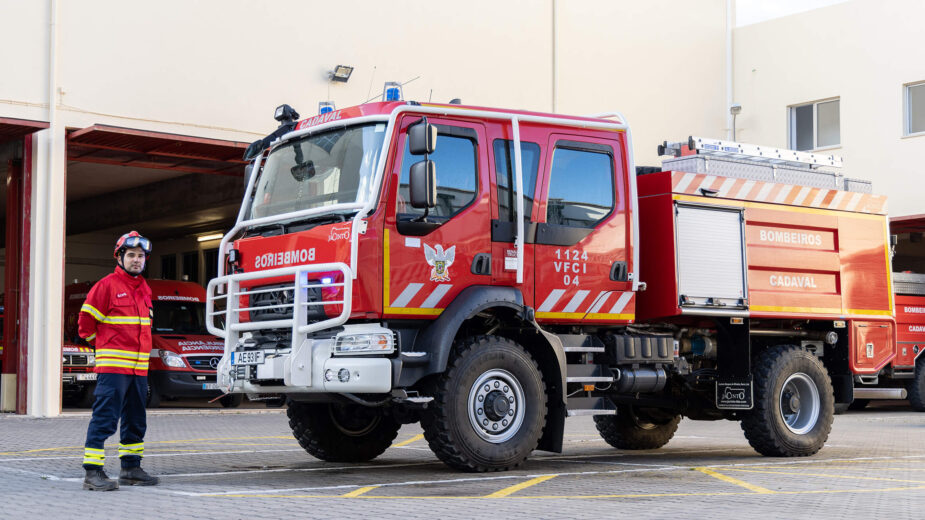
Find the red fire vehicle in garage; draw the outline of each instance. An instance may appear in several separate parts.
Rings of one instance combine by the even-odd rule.
[[[204,323],[205,290],[199,285],[191,282],[163,280],[147,280],[151,288],[154,317],[152,325],[153,348],[149,365],[149,384],[148,407],[157,407],[162,399],[216,397],[222,394],[216,387],[215,370],[223,349],[223,343],[207,332]],[[65,397],[84,406],[92,406],[95,377],[93,370],[93,350],[77,336],[77,316],[92,284],[80,283],[66,286],[64,363],[63,378]],[[220,402],[225,407],[238,406],[243,400],[242,394],[221,397]]]
[[[619,114],[579,117],[398,101],[362,105],[302,120],[287,104],[276,109],[280,129],[247,150],[254,160],[236,225],[222,240],[219,276],[208,284],[207,325],[226,341],[217,376],[220,389],[287,404],[292,432],[309,454],[331,462],[374,459],[390,445],[402,423],[420,421],[431,449],[449,466],[468,471],[502,470],[518,465],[535,449],[561,451],[565,417],[592,414],[603,439],[620,449],[656,449],[671,440],[681,418],[739,420],[751,446],[771,457],[816,454],[829,435],[835,404],[852,402],[855,376],[876,374],[897,355],[896,329],[885,199],[870,193],[870,185],[821,168],[841,166],[835,157],[695,138],[661,146],[662,168],[635,168],[630,128]]]

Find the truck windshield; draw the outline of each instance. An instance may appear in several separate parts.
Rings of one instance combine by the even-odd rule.
[[[331,130],[278,146],[268,157],[258,182],[250,210],[250,219],[284,214],[295,211],[345,203],[366,202],[371,181],[375,173],[385,133],[385,123],[378,123]]]
[[[204,323],[205,303],[189,302],[159,302],[154,302],[153,334],[189,334],[204,335],[208,334]]]

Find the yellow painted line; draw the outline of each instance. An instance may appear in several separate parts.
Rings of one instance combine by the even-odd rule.
[[[579,320],[584,319],[628,320],[633,320],[636,316],[633,314],[602,314],[598,313],[594,314],[578,313],[552,312],[536,312],[535,315],[538,318],[553,318]]]
[[[549,480],[556,477],[558,475],[546,475],[531,479],[527,481],[511,486],[505,488],[485,496],[485,498],[500,498],[507,497],[519,491]]]
[[[425,435],[421,434],[419,434],[403,441],[395,444],[394,443],[392,447],[402,447],[412,443],[423,439]]]
[[[738,469],[730,469],[727,471],[768,474],[804,476],[809,476],[827,478],[854,480],[862,480],[883,481],[908,483],[925,484],[925,481],[919,480],[914,480],[898,479],[882,477],[874,477],[852,476],[825,474],[798,472],[765,471]]]
[[[703,467],[697,467],[699,468],[694,468],[695,470],[715,478],[750,490],[756,493],[763,494],[774,494],[774,491],[739,480]]]
[[[391,303],[390,296],[390,243],[389,229],[383,229],[383,307],[387,307]]]
[[[358,497],[370,491],[375,489],[380,486],[368,486],[366,487],[362,487],[350,492],[341,495],[341,497],[347,498],[351,498]]]

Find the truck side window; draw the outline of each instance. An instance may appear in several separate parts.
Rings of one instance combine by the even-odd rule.
[[[513,141],[509,140],[495,139],[493,144],[498,194],[499,220],[506,221],[513,221],[514,207],[516,203],[515,192]],[[523,178],[524,206],[525,219],[530,220],[535,192],[540,152],[540,146],[535,143],[521,141],[521,154]]]
[[[612,155],[602,150],[580,148],[558,144],[554,151],[550,174],[547,208],[547,224],[584,228],[592,228],[612,211],[614,204],[614,172]]]
[[[437,190],[437,206],[430,210],[428,218],[433,217],[448,219],[475,201],[478,182],[476,132],[470,129],[438,125],[438,135],[435,152],[429,155],[429,159],[435,162]],[[425,210],[412,208],[410,204],[409,185],[410,166],[424,157],[410,154],[406,139],[400,179],[397,214],[417,216],[423,214]]]

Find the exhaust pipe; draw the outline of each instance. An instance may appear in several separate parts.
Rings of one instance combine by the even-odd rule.
[[[856,388],[854,390],[854,399],[881,399],[902,400],[907,399],[907,390],[903,388]]]

